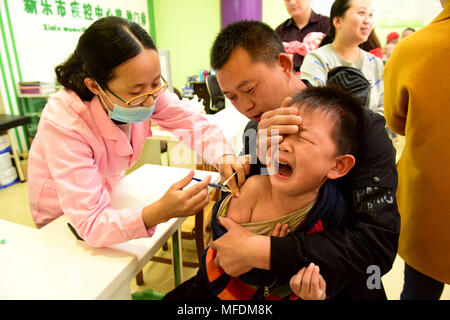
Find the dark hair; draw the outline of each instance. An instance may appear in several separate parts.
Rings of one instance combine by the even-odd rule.
[[[381,43],[375,32],[374,28],[368,37],[367,41],[359,45],[360,48],[368,52],[372,50],[378,48],[382,48]]]
[[[246,50],[253,60],[258,61],[263,61],[272,66],[277,59],[279,54],[285,52],[282,42],[277,33],[271,27],[264,23],[257,21],[244,20],[229,24],[219,33],[215,40],[210,53],[211,67],[216,70],[222,68],[226,63],[235,49],[240,47]]]
[[[332,5],[330,13],[330,30],[327,35],[323,38],[319,46],[320,47],[333,42],[335,38],[335,36],[336,30],[333,23],[334,18],[339,17],[343,17],[348,9],[351,7],[351,3],[350,5],[351,0],[336,0]]]
[[[302,111],[311,112],[318,110],[330,115],[334,122],[333,139],[336,144],[338,155],[351,154],[355,154],[360,143],[365,121],[364,110],[362,104],[350,94],[337,87],[329,86],[323,86],[319,87],[310,87],[303,90],[293,98],[293,103],[297,104]]]
[[[56,77],[59,84],[73,91],[83,100],[88,101],[92,99],[94,95],[84,84],[84,79],[88,77],[95,79],[100,85],[106,85],[114,76],[114,69],[123,63],[139,54],[143,48],[152,49],[156,49],[155,45],[148,33],[140,26],[133,22],[120,17],[110,16],[98,20],[88,27],[79,39],[77,46],[74,52],[66,61],[55,68]]]

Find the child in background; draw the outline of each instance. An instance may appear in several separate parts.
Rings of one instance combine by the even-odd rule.
[[[383,61],[385,62],[388,60],[392,53],[395,47],[399,41],[399,34],[396,32],[392,32],[388,34],[386,38],[386,44],[384,48],[383,49]]]
[[[253,233],[260,235],[285,236],[289,237],[291,233],[301,232],[310,234],[338,227],[345,218],[343,214],[347,203],[332,181],[345,175],[355,165],[355,158],[352,153],[357,149],[364,123],[363,108],[360,102],[347,93],[331,87],[314,87],[303,90],[293,98],[292,105],[298,106],[303,123],[298,133],[286,136],[279,145],[273,156],[268,155],[268,167],[270,175],[256,175],[249,178],[240,190],[240,198],[233,198],[230,193],[214,206],[211,224],[214,240],[226,233],[226,229],[219,224],[219,217],[224,216],[235,221]],[[254,269],[238,277],[231,277],[214,264],[216,251],[208,247],[203,254],[200,270],[197,275],[166,295],[165,299],[187,299],[202,300],[206,299],[241,300],[259,299],[296,298],[289,287],[289,280],[293,275],[287,275],[282,279],[277,279],[268,270]],[[292,290],[303,298],[323,299],[325,295],[325,281],[313,264],[295,276],[291,282]],[[320,284],[302,292],[301,285],[310,281]],[[327,294],[331,299],[340,288],[331,288]],[[365,279],[347,279],[341,283],[349,281],[365,281]]]

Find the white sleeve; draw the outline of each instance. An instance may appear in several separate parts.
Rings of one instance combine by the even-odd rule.
[[[300,74],[300,79],[308,81],[312,85],[316,87],[325,85],[327,80],[327,76],[328,72],[327,63],[322,60],[318,56],[315,52],[311,52],[306,55],[301,67]]]

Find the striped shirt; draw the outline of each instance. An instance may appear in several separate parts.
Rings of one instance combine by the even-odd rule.
[[[301,68],[301,80],[307,80],[312,86],[321,86],[326,84],[328,71],[336,67],[343,66],[353,67],[361,71],[371,84],[371,89],[369,103],[368,107],[373,111],[384,115],[384,87],[382,77],[384,66],[382,60],[372,54],[360,49],[361,55],[356,63],[349,62],[345,60],[336,53],[329,43],[328,44],[313,51],[307,54]]]

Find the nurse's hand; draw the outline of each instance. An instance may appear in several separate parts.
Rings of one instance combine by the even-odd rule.
[[[257,148],[258,159],[264,164],[266,164],[266,152],[273,143],[279,143],[283,140],[283,136],[297,133],[302,123],[302,119],[298,114],[298,107],[294,106],[290,106],[292,103],[292,98],[287,96],[284,100],[280,108],[268,111],[263,114],[258,125]]]
[[[246,175],[250,174],[250,155],[240,156],[242,157],[237,157],[233,155],[228,154],[224,155],[218,159],[217,164],[223,182],[229,178],[236,172],[236,174],[227,184],[231,191],[235,197],[239,197],[239,189],[243,184],[245,180]]]
[[[192,169],[186,177],[172,185],[162,198],[144,208],[142,214],[144,222],[147,228],[151,227],[175,217],[184,217],[196,214],[201,210],[209,203],[208,184],[211,180],[211,176],[209,176],[200,182],[196,183],[188,189],[183,190],[192,180],[194,176],[194,172]]]

